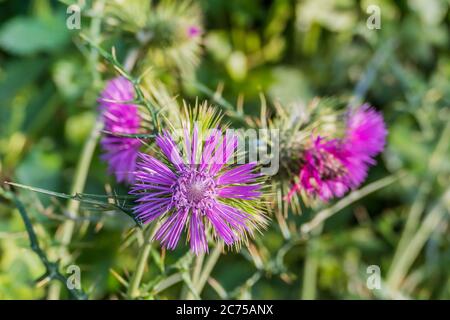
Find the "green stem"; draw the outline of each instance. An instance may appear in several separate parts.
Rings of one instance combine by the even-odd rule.
[[[222,251],[222,246],[219,244],[217,244],[213,251],[206,261],[205,266],[203,270],[200,275],[198,282],[196,285],[196,288],[199,295],[200,295],[211,273],[219,258]]]
[[[145,232],[144,238],[144,242],[141,247],[138,256],[135,270],[130,281],[128,288],[127,295],[128,299],[134,299],[139,296],[140,292],[139,290],[141,281],[146,267],[148,258],[151,248],[152,241],[151,240],[154,234],[156,228],[153,226],[147,228]]]
[[[398,290],[405,277],[413,263],[420,253],[426,242],[434,231],[444,219],[444,214],[450,210],[450,189],[448,189],[438,203],[433,208],[424,220],[417,232],[404,249],[394,265],[392,265],[386,282],[388,286],[391,290]]]
[[[358,190],[352,192],[348,195],[337,202],[332,206],[322,210],[309,222],[302,225],[301,229],[301,233],[305,235],[309,233],[314,229],[320,226],[326,220],[344,208],[371,193],[381,189],[395,182],[404,176],[403,174],[396,174],[383,178],[372,183]]]
[[[71,190],[71,194],[74,194],[83,192],[93,154],[95,150],[102,127],[102,122],[98,119],[93,127],[90,135],[83,148],[77,167]],[[75,226],[75,220],[71,219],[64,222],[60,230],[59,229],[56,237],[61,246],[57,253],[57,258],[62,261],[63,264],[67,262],[68,256],[67,247],[71,241]],[[66,210],[71,216],[76,217],[79,209],[79,201],[72,199],[68,202]],[[49,288],[48,299],[53,300],[58,300],[60,293],[60,283],[54,283]]]
[[[301,297],[302,300],[314,300],[316,297],[316,291],[317,275],[319,263],[318,256],[317,258],[319,239],[318,239],[323,227],[323,223],[313,231],[314,238],[309,240],[307,244],[306,253],[305,263],[303,275],[303,283]]]
[[[152,293],[154,295],[158,294],[163,291],[179,282],[183,280],[183,277],[181,273],[178,273],[171,275],[166,278],[159,283],[159,284],[155,286]]]
[[[443,130],[440,138],[433,153],[430,158],[428,165],[429,170],[427,175],[419,187],[417,194],[408,214],[404,229],[400,238],[399,244],[397,246],[391,265],[396,265],[397,261],[407,245],[409,244],[416,231],[420,221],[421,216],[426,206],[426,200],[432,189],[432,183],[442,164],[450,142],[450,121]]]
[[[71,194],[79,193],[83,192],[92,157],[102,128],[102,122],[98,118],[85,144],[78,162],[75,177],[71,189]],[[67,220],[62,226],[59,233],[57,235],[57,240],[62,244],[57,255],[58,259],[65,261],[68,257],[67,250],[67,246],[71,241],[76,222],[72,220]],[[98,41],[100,37],[102,12],[104,7],[104,0],[95,2],[93,10],[97,13],[96,17],[91,20],[90,33],[94,41]],[[92,72],[92,79],[95,86],[100,83],[100,76],[97,68],[98,54],[95,50],[91,50],[89,61]],[[55,283],[50,286],[48,293],[48,299],[54,300],[59,299],[60,293],[60,285]],[[74,200],[70,200],[66,210],[76,217],[79,207],[79,202]]]
[[[313,251],[309,249],[311,245],[308,245],[307,256],[305,262],[303,277],[303,283],[301,297],[302,300],[314,300],[316,296],[316,281],[318,266],[318,259],[314,255]]]
[[[195,259],[194,266],[192,274],[192,281],[194,284],[198,282],[202,268],[205,255],[206,254],[201,254],[195,257]],[[186,283],[185,283],[182,289],[181,294],[181,299],[187,299],[190,293]]]
[[[103,125],[101,120],[99,117],[95,123],[90,135],[83,148],[76,171],[70,194],[75,194],[83,192],[92,159]],[[60,241],[63,246],[67,246],[70,242],[72,237],[75,224],[74,220],[68,220],[63,226],[63,232],[62,230]],[[74,199],[68,201],[67,212],[71,214],[71,216],[77,216],[80,204],[80,202]]]
[[[194,268],[192,276],[193,283],[197,283],[199,280],[200,275],[205,255],[203,254],[198,255],[195,260]]]
[[[222,251],[222,246],[219,244],[217,244],[213,251],[209,256],[207,259],[203,269],[199,277],[197,282],[194,282],[194,285],[196,293],[200,296],[207,281],[211,273],[219,258]],[[194,298],[191,291],[186,298],[189,300]]]
[[[26,231],[28,235],[31,249],[36,253],[43,264],[45,266],[46,272],[41,279],[58,280],[57,284],[58,283],[66,285],[68,280],[65,276],[60,273],[59,269],[59,265],[57,262],[53,262],[48,259],[46,252],[40,247],[39,242],[31,222],[23,204],[13,193],[8,192],[3,194],[5,196],[10,200],[12,200],[16,206],[20,214],[25,226]],[[74,299],[82,300],[87,299],[87,295],[80,289],[72,288],[67,287],[70,294]]]

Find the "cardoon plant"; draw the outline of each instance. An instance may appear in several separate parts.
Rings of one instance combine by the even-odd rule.
[[[382,115],[369,106],[365,104],[348,114],[345,122],[346,126],[344,138],[329,138],[320,136],[312,137],[306,145],[301,155],[300,161],[301,163],[297,181],[292,187],[287,198],[289,200],[295,193],[300,192],[310,197],[328,200],[334,197],[342,197],[348,190],[358,188],[366,178],[369,166],[375,164],[374,157],[384,149],[387,132]]]
[[[342,137],[345,131],[340,114],[336,109],[337,100],[328,98],[324,99],[315,98],[307,104],[299,103],[294,103],[287,105],[275,104],[276,111],[276,116],[268,122],[268,127],[273,130],[279,130],[279,169],[276,175],[272,177],[272,194],[276,196],[272,200],[272,206],[278,219],[283,219],[288,216],[289,211],[297,214],[302,211],[302,203],[307,205],[312,201],[306,196],[298,196],[296,192],[291,192],[293,181],[297,180],[299,169],[303,164],[304,152],[311,140],[311,136],[318,134],[335,137]],[[267,118],[267,114],[261,114],[261,118]],[[289,201],[284,201],[281,199],[289,199]]]
[[[200,61],[202,32],[203,28],[202,15],[199,5],[196,1],[189,0],[167,1],[142,1],[137,5],[131,1],[120,1],[116,0],[107,2],[108,19],[106,20],[114,30],[122,30],[130,36],[130,40],[135,41],[137,46],[142,48],[141,55],[137,66],[145,71],[150,67],[156,67],[157,70],[164,69],[176,70],[186,76],[191,75]]]
[[[214,112],[204,106],[196,111],[209,116],[201,116],[199,121],[183,122],[180,142],[178,146],[173,133],[165,131],[156,138],[157,149],[154,155],[140,153],[135,175],[136,181],[130,193],[137,196],[137,204],[133,211],[144,224],[160,219],[161,223],[154,237],[167,249],[175,249],[185,228],[191,251],[197,254],[208,252],[208,236],[210,230],[214,239],[223,241],[228,246],[241,244],[246,241],[248,235],[252,235],[253,231],[265,226],[266,219],[261,206],[262,188],[261,176],[256,171],[257,163],[232,164],[238,145],[237,135],[226,135],[216,124]],[[204,134],[205,129],[210,129],[208,134]]]

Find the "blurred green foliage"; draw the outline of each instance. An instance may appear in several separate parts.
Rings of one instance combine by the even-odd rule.
[[[450,299],[450,236],[448,223],[449,199],[444,195],[450,186],[449,130],[444,131],[450,120],[450,13],[448,0],[360,0],[202,0],[198,2],[203,13],[202,57],[199,67],[189,77],[213,90],[223,88],[223,97],[233,105],[238,104],[237,97],[243,97],[245,113],[256,115],[260,112],[260,92],[264,93],[269,101],[280,101],[293,113],[296,106],[308,103],[315,96],[336,96],[346,102],[358,96],[383,111],[389,130],[387,149],[370,172],[367,184],[395,172],[403,171],[408,174],[399,182],[370,195],[343,209],[325,222],[322,231],[309,237],[284,240],[275,221],[267,232],[256,238],[251,249],[223,255],[211,275],[234,298],[293,299],[304,297],[352,299],[407,297],[421,299]],[[93,19],[100,17],[100,39],[105,48],[115,47],[118,57],[123,60],[127,51],[136,45],[136,39],[108,24],[108,18],[94,9],[103,1],[83,0],[81,30],[67,30],[66,23],[66,6],[76,1],[3,1],[0,5],[0,179],[62,192],[69,193],[80,153],[94,125],[96,117],[96,98],[105,80],[114,74],[112,67],[100,59],[78,36],[80,31],[89,34],[95,29]],[[134,221],[116,212],[98,212],[81,207],[82,217],[69,247],[73,262],[81,267],[83,288],[94,298],[122,298],[125,291],[120,279],[129,279],[142,236],[138,231],[129,235]],[[37,286],[35,280],[45,271],[36,255],[30,250],[22,222],[15,207],[4,198],[0,200],[0,299],[33,299],[46,297],[48,285]],[[64,201],[16,189],[25,204],[43,248],[53,257],[58,244],[54,234],[67,215]],[[171,64],[158,68],[153,65],[150,75],[165,83],[171,93],[194,100],[196,96],[209,98],[189,81],[184,82],[175,67]],[[108,175],[96,149],[88,175],[85,193],[104,194],[111,185],[118,194],[126,194],[126,189],[116,184]],[[144,286],[150,286],[158,276],[172,273],[170,266],[184,255],[184,247],[162,257],[156,245],[151,251],[150,267],[143,280]],[[393,282],[394,292],[366,289],[367,265],[379,265],[384,280]],[[399,246],[406,223],[414,210],[419,212],[417,221],[412,223],[412,237],[416,234],[426,235],[424,247]],[[389,279],[396,253],[411,252],[420,249],[405,273],[400,271],[401,279]],[[366,26],[367,8],[372,3],[381,8],[381,30],[371,30]],[[439,224],[429,232],[419,230],[434,207],[443,205],[443,213]],[[288,218],[298,226],[314,218],[315,210]],[[181,288],[181,282],[160,294],[158,298],[177,298]],[[219,299],[221,290],[208,284],[202,297]],[[316,270],[311,289],[306,289],[305,265]],[[149,62],[144,58],[137,63],[140,70],[145,70]],[[367,92],[358,85],[372,75],[373,79],[367,83]],[[139,1],[130,1],[128,14],[133,12],[133,5],[139,6]],[[384,57],[377,63],[372,63],[377,55]],[[134,18],[124,13],[122,19]]]

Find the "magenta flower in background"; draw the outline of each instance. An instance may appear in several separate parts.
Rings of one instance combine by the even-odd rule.
[[[104,130],[109,132],[123,134],[138,134],[140,126],[140,118],[137,105],[125,103],[134,99],[134,89],[132,83],[123,77],[116,77],[108,82],[99,99],[100,109],[104,123]],[[108,163],[108,171],[115,176],[118,182],[133,183],[137,157],[141,144],[139,140],[134,138],[116,136],[111,134],[107,134],[101,139],[101,144],[103,151],[102,159]]]
[[[187,31],[187,34],[189,38],[193,38],[199,36],[201,33],[201,29],[197,26],[190,26]]]
[[[347,191],[350,186],[347,176],[347,169],[344,164],[345,157],[341,154],[340,144],[338,140],[327,141],[319,136],[312,141],[312,145],[304,151],[302,162],[303,163],[298,177],[298,181],[291,189],[288,195],[288,200],[297,192],[303,190],[310,196],[319,197],[324,201],[333,197],[341,197]]]
[[[372,158],[383,151],[386,142],[387,130],[382,115],[367,104],[364,104],[357,109],[353,113],[349,115],[346,127],[347,127],[345,142],[345,144],[361,157],[361,156],[366,154],[367,158],[363,160],[369,164],[373,164],[374,160],[368,158]]]
[[[305,191],[308,196],[317,197],[325,201],[335,197],[342,197],[348,190],[358,188],[366,178],[369,166],[375,164],[374,157],[384,149],[387,132],[382,115],[366,104],[360,107],[347,117],[346,132],[344,139],[327,140],[322,137],[314,138],[309,147],[304,150],[302,157],[302,165],[299,172],[298,181],[291,189],[287,197],[287,201],[297,192]]]
[[[185,127],[182,148],[178,149],[171,135],[166,132],[156,138],[156,144],[164,155],[164,160],[160,161],[151,156],[141,153],[135,177],[136,181],[130,193],[136,195],[138,204],[134,209],[135,215],[145,223],[159,219],[163,221],[156,233],[154,239],[160,241],[163,246],[173,250],[178,244],[182,231],[186,229],[191,250],[196,254],[208,252],[207,230],[211,229],[215,238],[223,240],[226,245],[238,244],[247,238],[247,234],[265,225],[265,217],[258,209],[258,203],[248,205],[252,212],[244,212],[245,203],[260,199],[262,185],[258,180],[259,174],[254,173],[256,163],[230,166],[227,162],[235,154],[237,147],[237,137],[222,137],[222,133],[216,128],[205,140],[204,144],[200,139],[198,127],[194,126],[192,132]]]

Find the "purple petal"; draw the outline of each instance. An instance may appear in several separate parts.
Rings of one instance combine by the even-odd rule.
[[[201,253],[208,252],[208,247],[206,238],[205,229],[202,219],[203,219],[202,215],[196,210],[192,214],[190,220],[190,246],[192,251],[197,255]]]
[[[256,166],[255,162],[247,164],[240,165],[223,173],[223,174],[218,177],[217,182],[218,185],[234,184],[241,183],[251,183],[255,182],[255,179],[261,175],[257,174],[252,173],[252,172]]]
[[[172,214],[162,225],[155,235],[154,240],[159,240],[165,248],[173,250],[176,246],[179,240],[182,231],[188,217],[188,209],[183,211],[177,211]]]
[[[230,186],[219,189],[218,196],[224,198],[232,198],[248,200],[252,200],[261,195],[261,192],[257,191],[261,189],[261,185],[244,185],[240,186]]]
[[[171,136],[166,131],[163,136],[159,136],[156,138],[156,142],[159,147],[161,150],[165,155],[170,162],[174,165],[177,170],[181,170],[183,166],[183,161],[180,155],[177,147]]]

